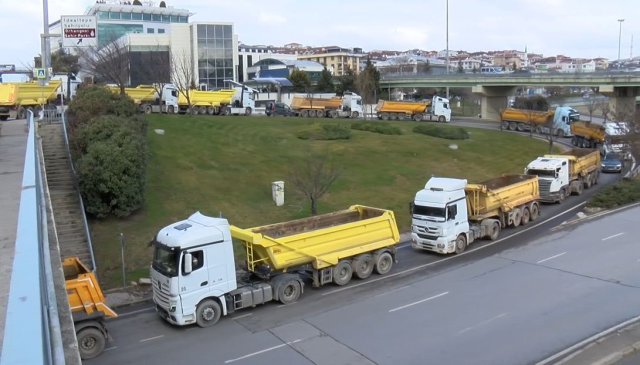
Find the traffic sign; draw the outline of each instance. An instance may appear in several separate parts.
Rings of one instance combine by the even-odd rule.
[[[34,69],[35,78],[40,79],[46,79],[46,70],[43,68],[38,68]]]
[[[95,16],[61,16],[62,38],[63,47],[89,47],[97,45],[97,22]]]

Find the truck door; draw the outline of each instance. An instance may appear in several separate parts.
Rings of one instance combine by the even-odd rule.
[[[457,237],[460,233],[467,232],[469,229],[468,222],[466,218],[466,201],[463,199],[457,201],[449,203],[446,207],[445,236],[452,237]]]
[[[206,267],[208,259],[205,255],[203,248],[198,248],[187,251],[183,251],[180,266],[180,292],[182,304],[183,314],[187,315],[193,313],[194,309],[198,303],[209,291],[209,273]],[[191,253],[192,259],[192,270],[189,274],[185,273],[185,252]]]
[[[225,251],[225,245],[222,241],[208,246],[207,248],[209,279],[209,290],[214,296],[219,296],[229,291],[229,280],[235,278],[229,278],[227,274],[227,260],[228,256]],[[232,261],[230,265],[234,265]]]

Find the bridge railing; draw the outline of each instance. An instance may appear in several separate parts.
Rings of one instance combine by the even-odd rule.
[[[498,78],[539,78],[574,78],[578,79],[586,77],[614,77],[618,78],[631,77],[635,77],[640,76],[640,72],[614,71],[604,70],[592,72],[581,72],[577,73],[567,72],[543,72],[539,73],[535,72],[528,73],[516,72],[509,72],[496,74],[488,73],[457,73],[455,70],[448,74],[440,72],[410,72],[388,73],[381,73],[381,80],[407,79],[410,78],[449,78],[453,79]]]
[[[64,365],[65,361],[49,251],[46,202],[43,186],[39,149],[33,112],[29,111],[27,115],[27,122],[29,127],[18,216],[15,248],[7,306],[2,353],[0,365],[29,364]]]

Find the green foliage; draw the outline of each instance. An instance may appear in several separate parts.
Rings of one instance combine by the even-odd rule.
[[[125,217],[141,207],[144,201],[146,177],[146,140],[141,131],[146,129],[146,122],[141,118],[125,118],[114,116],[100,116],[87,123],[82,124],[77,131],[76,139],[84,146],[84,151],[74,162],[82,195],[87,213],[99,218],[103,218],[111,214],[120,217]]]
[[[79,60],[79,56],[68,53],[63,49],[65,48],[60,48],[59,50],[51,54],[51,63],[50,67],[52,67],[54,73],[70,73],[77,74],[80,69]],[[35,56],[34,59],[34,66],[37,68],[42,68],[42,63],[41,56]]]
[[[387,122],[367,121],[362,122],[356,122],[351,125],[351,129],[376,133],[388,135],[402,135],[403,133],[402,129],[397,126],[394,126]]]
[[[335,92],[335,86],[333,82],[331,73],[325,66],[322,71],[316,87],[317,92],[324,92],[331,93]]]
[[[134,0],[133,3],[133,5],[142,6],[142,3],[138,0]]]
[[[69,105],[68,113],[69,119],[69,125],[72,132],[79,127],[80,124],[90,122],[92,118],[104,115],[112,115],[124,117],[130,117],[140,113],[140,109],[129,96],[113,93],[105,87],[96,85],[94,86],[82,87],[77,90],[76,96]]]
[[[359,93],[362,98],[364,103],[376,103],[376,96],[380,94],[380,74],[379,72],[372,63],[370,57],[367,62],[365,67],[357,77],[357,84]]]
[[[514,101],[513,107],[516,109],[530,110],[545,111],[549,110],[549,104],[548,100],[544,97],[540,95],[534,95],[530,97],[524,96],[516,97]]]
[[[454,140],[464,140],[470,138],[469,133],[465,129],[458,127],[446,127],[429,124],[422,124],[414,127],[413,132],[428,135],[433,137]]]
[[[338,85],[336,87],[336,91],[337,95],[343,95],[345,91],[350,91],[352,92],[356,90],[356,86],[357,76],[353,70],[349,66],[344,73],[344,75],[340,77]]]
[[[161,1],[159,5],[160,8],[166,8],[166,4],[165,1]]]
[[[589,200],[587,206],[597,208],[612,208],[636,202],[640,200],[640,181],[636,179],[630,179],[626,178],[614,184],[607,186],[602,189]]]
[[[460,73],[464,73],[464,69],[462,63],[461,59],[460,61],[459,59],[457,66],[457,72]]]
[[[346,126],[338,124],[312,124],[309,128],[302,130],[298,131],[297,136],[299,139],[308,140],[328,140],[347,139],[351,138],[351,130]]]
[[[288,78],[293,85],[292,91],[296,92],[306,92],[311,84],[309,77],[309,75],[305,72],[297,68],[292,70]]]

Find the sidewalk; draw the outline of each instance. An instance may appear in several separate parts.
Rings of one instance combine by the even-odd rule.
[[[640,329],[640,323],[635,323],[631,325],[614,332],[604,337],[569,355],[563,360],[559,361],[554,365],[609,365],[619,363],[620,365],[625,364],[636,364],[640,363]]]

